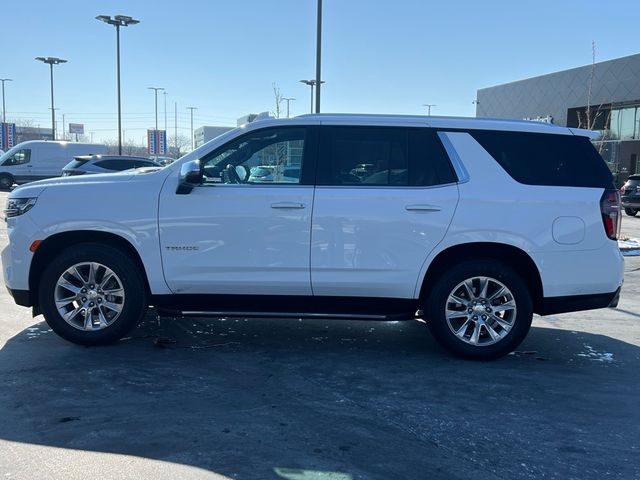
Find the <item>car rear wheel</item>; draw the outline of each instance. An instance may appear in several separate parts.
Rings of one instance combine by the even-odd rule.
[[[428,325],[433,335],[444,348],[461,357],[482,360],[494,359],[510,353],[521,343],[529,331],[532,320],[533,310],[531,296],[525,283],[515,271],[501,262],[492,260],[476,260],[462,263],[453,267],[443,275],[429,293],[426,299],[425,312]]]
[[[0,189],[4,190],[8,190],[9,189],[13,186],[14,182],[14,180],[12,176],[8,174],[1,174],[0,177]]]
[[[83,345],[99,345],[113,343],[124,336],[139,323],[146,310],[146,288],[141,272],[123,251],[101,244],[81,244],[65,250],[55,257],[43,273],[39,288],[39,298],[42,311],[49,326],[59,335],[69,341]]]
[[[625,208],[625,213],[630,216],[636,216],[639,210],[634,208]]]

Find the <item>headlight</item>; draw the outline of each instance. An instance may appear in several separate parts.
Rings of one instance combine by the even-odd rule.
[[[9,198],[7,201],[6,207],[4,211],[6,218],[18,216],[23,214],[30,210],[34,206],[36,202],[37,198]]]

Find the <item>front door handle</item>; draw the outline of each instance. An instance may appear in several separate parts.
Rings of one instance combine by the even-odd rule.
[[[422,204],[411,204],[405,206],[405,210],[410,211],[417,211],[436,212],[441,211],[441,207],[440,207],[436,205]]]
[[[303,209],[305,208],[305,204],[301,203],[291,202],[280,202],[276,203],[271,203],[271,208],[278,209]]]

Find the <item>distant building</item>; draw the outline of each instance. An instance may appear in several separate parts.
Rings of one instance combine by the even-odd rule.
[[[477,91],[476,117],[522,119],[546,122],[569,127],[590,128],[600,133],[600,137],[594,143],[618,178],[618,184],[630,174],[640,173],[640,53],[620,58],[531,78],[482,89]],[[590,103],[589,116],[586,107]],[[588,96],[591,89],[591,98],[589,103]]]
[[[228,131],[233,129],[233,127],[217,126],[202,126],[194,131],[194,137],[195,147],[198,147],[222,134]]]
[[[253,122],[257,117],[259,115],[255,114],[247,114],[237,119],[237,126],[241,126],[242,125]]]
[[[15,144],[20,143],[25,141],[36,140],[52,140],[52,133],[51,128],[28,127],[20,126],[16,126],[16,139]]]

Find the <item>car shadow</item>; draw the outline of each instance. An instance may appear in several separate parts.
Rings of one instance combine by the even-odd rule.
[[[132,336],[111,347],[83,348],[62,341],[42,321],[14,336],[0,351],[0,440],[84,451],[124,454],[201,468],[230,478],[262,480],[272,478],[310,479],[601,478],[637,478],[640,424],[638,374],[640,348],[605,336],[535,326],[518,352],[494,362],[464,361],[447,355],[434,341],[420,322],[375,322],[300,320],[159,318],[151,312]]]

